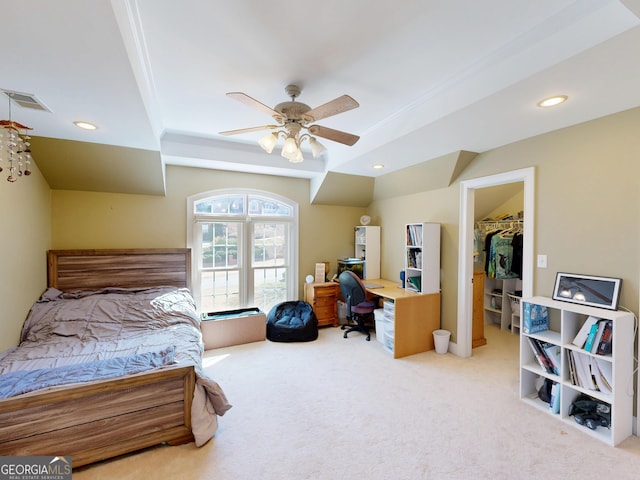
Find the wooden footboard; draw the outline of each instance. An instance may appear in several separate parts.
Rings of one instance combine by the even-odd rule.
[[[193,441],[191,426],[191,407],[195,385],[194,367],[190,366],[166,369],[113,380],[101,381],[85,385],[61,387],[0,400],[0,455],[43,455],[72,456],[73,468],[162,443],[178,444]]]

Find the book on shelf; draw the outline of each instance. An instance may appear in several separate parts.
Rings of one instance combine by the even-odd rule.
[[[575,368],[577,380],[576,385],[589,390],[599,390],[592,372],[591,356],[575,351],[570,351],[575,364]]]
[[[612,355],[612,334],[613,324],[612,320],[606,320],[604,323],[604,328],[597,348],[595,353],[599,355]]]
[[[605,328],[606,322],[605,320],[602,320],[598,322],[598,329],[591,347],[590,352],[595,354],[597,351]]]
[[[408,225],[407,230],[407,245],[414,246],[422,246],[422,225]]]
[[[612,394],[612,388],[610,383],[603,372],[603,369],[608,372],[608,366],[612,366],[609,362],[603,361],[593,357],[591,359],[591,370],[595,380],[598,390],[606,394]],[[609,377],[611,375],[608,373]]]
[[[407,285],[419,292],[421,291],[421,277],[419,276],[411,276],[407,278]]]
[[[613,378],[613,366],[611,362],[596,358],[594,359],[597,363],[600,374],[601,379],[604,384],[606,389],[610,392],[612,392]]]
[[[560,410],[560,386],[557,382],[553,382],[551,389],[550,401],[549,402],[550,411],[553,413],[558,414]]]
[[[595,342],[595,338],[597,334],[599,326],[599,322],[597,322],[591,326],[587,339],[584,345],[584,350],[591,352],[592,347],[594,342]]]
[[[576,365],[571,350],[566,350],[567,356],[567,364],[568,364],[571,383],[574,385],[579,385],[577,375],[576,369]]]
[[[572,342],[575,345],[580,348],[583,348],[587,340],[590,331],[592,326],[600,320],[599,318],[593,316],[589,316],[585,321],[575,337]]]
[[[411,268],[422,269],[422,253],[420,249],[410,249],[407,253],[407,267]]]
[[[560,346],[547,342],[541,342],[541,346],[545,355],[551,364],[553,369],[553,373],[560,376],[561,364],[561,350]]]
[[[548,373],[554,373],[553,367],[550,361],[546,356],[538,340],[530,337],[527,337],[532,350],[537,361],[541,368]]]

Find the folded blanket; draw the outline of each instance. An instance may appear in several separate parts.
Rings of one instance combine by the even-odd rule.
[[[162,351],[150,352],[123,357],[117,357],[104,360],[98,360],[84,363],[44,369],[16,371],[0,375],[0,398],[6,398],[46,388],[75,383],[79,383],[112,378],[139,373],[158,367],[175,364],[176,346],[169,346]]]

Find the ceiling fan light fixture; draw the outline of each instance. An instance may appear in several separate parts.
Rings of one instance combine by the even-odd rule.
[[[343,95],[315,108],[310,108],[308,105],[295,101],[302,91],[298,85],[288,85],[284,90],[292,100],[278,104],[272,108],[241,92],[228,92],[227,96],[266,113],[276,121],[278,125],[267,125],[231,130],[220,132],[221,135],[234,135],[258,131],[267,129],[273,131],[259,140],[258,144],[268,153],[272,153],[281,134],[285,141],[280,155],[293,163],[303,162],[303,156],[300,146],[305,139],[309,140],[311,150],[314,158],[318,157],[328,150],[311,135],[352,146],[359,140],[359,136],[326,127],[319,125],[309,125],[309,123],[324,119],[359,107],[359,103],[347,95]]]
[[[291,159],[295,155],[298,150],[298,146],[296,140],[290,135],[285,141],[282,150],[281,155],[287,159]]]
[[[313,137],[310,137],[309,140],[310,145],[313,157],[313,158],[317,158],[325,152],[327,151],[326,147],[319,142]]]
[[[271,154],[273,151],[277,142],[278,137],[276,133],[272,132],[264,136],[259,140],[259,144],[267,153]]]
[[[305,160],[304,159],[302,152],[300,149],[296,149],[298,150],[289,158],[289,162],[292,163],[301,163]]]

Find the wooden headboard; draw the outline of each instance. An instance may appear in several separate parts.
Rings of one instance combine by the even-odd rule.
[[[191,251],[186,248],[175,248],[171,249],[114,249],[52,250],[48,251],[48,286],[64,291],[97,289],[107,287],[145,287],[165,285],[190,288],[191,272]]]

